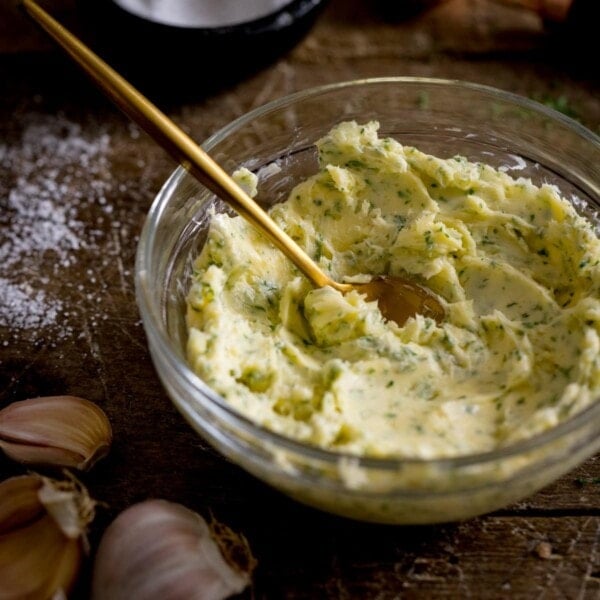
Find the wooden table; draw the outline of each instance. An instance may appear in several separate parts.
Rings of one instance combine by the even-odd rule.
[[[134,298],[133,275],[135,249],[146,211],[174,164],[107,103],[69,63],[22,22],[0,40],[0,405],[37,395],[78,394],[104,407],[114,427],[115,442],[110,455],[83,478],[94,497],[106,503],[89,532],[93,549],[107,524],[128,505],[153,496],[184,503],[204,515],[210,514],[246,535],[259,562],[253,586],[243,598],[600,598],[600,457],[596,457],[536,495],[493,514],[465,522],[423,527],[398,527],[363,524],[323,514],[285,498],[224,459],[193,432],[163,393],[151,363]],[[481,0],[452,0],[417,19],[396,23],[384,22],[369,2],[333,0],[309,35],[293,51],[268,68],[219,93],[167,105],[168,113],[199,141],[249,109],[293,91],[323,83],[370,76],[407,75],[464,79],[489,84],[552,104],[599,132],[600,102],[597,80],[558,53],[545,52],[547,36],[536,15]],[[86,598],[91,560],[86,564],[75,597]],[[0,458],[0,476],[4,478],[24,470]],[[70,2],[59,2],[62,14],[69,15]]]

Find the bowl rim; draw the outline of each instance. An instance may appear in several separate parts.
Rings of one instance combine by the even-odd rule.
[[[533,436],[490,451],[436,458],[396,457],[373,457],[326,449],[293,439],[258,424],[237,411],[207,385],[175,351],[172,342],[157,317],[157,310],[151,307],[151,300],[145,292],[146,266],[151,258],[152,245],[148,243],[152,238],[155,226],[172,192],[190,174],[180,165],[171,174],[157,194],[149,210],[139,239],[135,264],[136,299],[148,337],[160,341],[160,351],[172,369],[196,394],[200,392],[211,404],[210,409],[252,435],[267,448],[285,449],[299,455],[333,465],[348,462],[364,468],[387,471],[400,469],[406,465],[419,465],[446,470],[486,464],[534,451],[591,423],[597,429],[600,425],[600,397],[580,412],[552,428]],[[600,137],[578,122],[552,108],[531,99],[486,85],[453,79],[402,76],[398,77],[379,77],[350,80],[308,88],[271,101],[242,115],[220,129],[205,140],[200,146],[207,152],[220,141],[254,119],[274,110],[283,108],[304,99],[357,86],[384,85],[422,85],[469,90],[517,105],[559,122],[600,150]],[[193,410],[189,405],[184,412],[189,418]]]

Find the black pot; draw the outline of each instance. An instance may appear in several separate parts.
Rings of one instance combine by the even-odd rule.
[[[310,29],[327,0],[293,0],[275,12],[248,21],[213,27],[188,26],[159,22],[126,10],[111,0],[80,0],[78,6],[86,37],[97,52],[144,93],[162,97],[197,96],[213,92],[224,86],[234,83],[271,63],[298,43]]]

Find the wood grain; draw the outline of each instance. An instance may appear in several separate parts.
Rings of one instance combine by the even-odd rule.
[[[149,497],[161,497],[181,502],[205,515],[212,514],[247,536],[259,562],[254,586],[243,598],[574,598],[600,598],[600,457],[595,457],[541,492],[497,513],[462,523],[427,527],[387,527],[355,523],[304,507],[263,485],[220,456],[191,430],[169,402],[153,370],[135,302],[133,276],[136,243],[149,205],[174,164],[112,108],[60,54],[44,50],[35,55],[12,52],[0,57],[0,252],[14,242],[12,233],[26,231],[14,206],[18,200],[31,207],[48,193],[54,213],[72,207],[67,224],[80,242],[63,256],[46,249],[0,265],[1,281],[31,295],[43,290],[44,298],[18,309],[0,305],[0,405],[32,396],[69,393],[90,398],[105,409],[114,425],[115,441],[111,454],[83,479],[95,497],[107,503],[89,533],[93,549],[106,525],[126,506]],[[334,0],[305,41],[272,66],[221,91],[163,105],[171,116],[199,141],[252,107],[296,90],[323,83],[369,76],[410,75],[456,78],[485,83],[565,107],[591,130],[599,131],[600,109],[597,80],[574,64],[546,50],[547,33],[535,15],[477,0],[452,0],[409,22],[386,23],[368,2]],[[53,322],[39,330],[15,325],[15,319],[40,306],[60,308]],[[86,598],[90,564],[88,560],[75,597]],[[0,458],[0,476],[7,477],[23,470]],[[62,187],[44,192],[43,181]]]

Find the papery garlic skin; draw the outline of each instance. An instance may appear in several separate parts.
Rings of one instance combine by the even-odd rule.
[[[161,500],[149,500],[133,506],[121,513],[109,527],[102,538],[95,561],[92,588],[92,600],[220,600],[242,591],[250,582],[250,572],[242,572],[228,564],[211,534],[210,527],[202,517],[181,505]],[[255,563],[243,538],[238,538],[250,558],[248,564],[251,570]]]
[[[0,483],[0,600],[48,600],[66,595],[74,584],[84,551],[85,531],[94,514],[94,502],[81,485],[73,480],[59,481],[33,475],[12,478]]]
[[[0,447],[8,457],[25,464],[59,466],[87,470],[108,453],[112,439],[112,430],[107,417],[100,407],[85,399],[74,396],[49,396],[14,402],[0,411]]]

